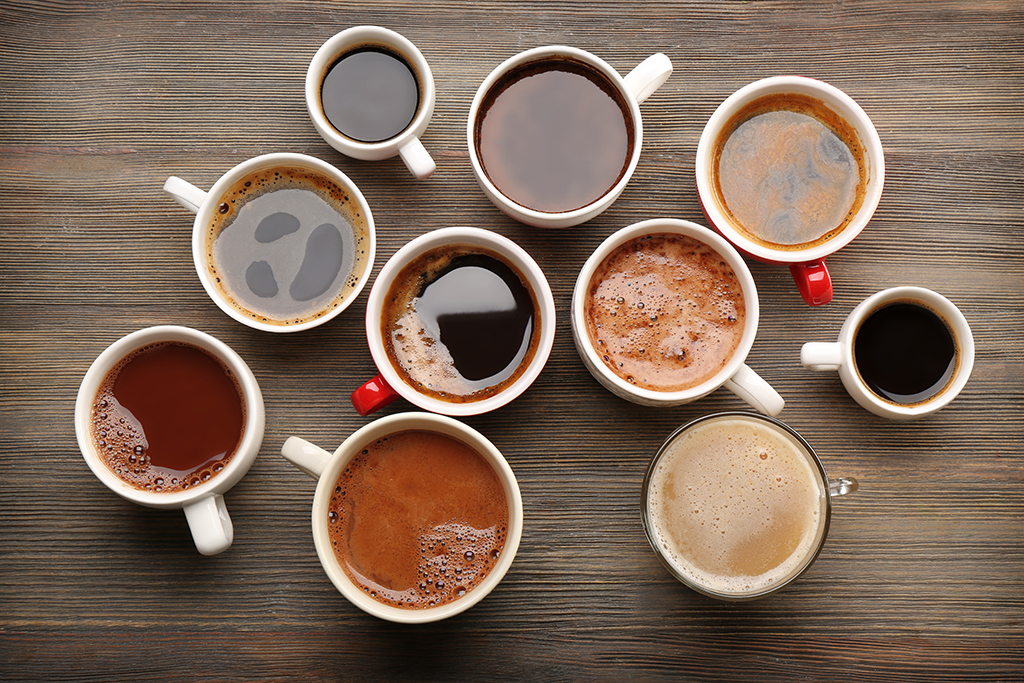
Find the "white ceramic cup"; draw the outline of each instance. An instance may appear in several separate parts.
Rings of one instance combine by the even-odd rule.
[[[412,240],[395,253],[378,273],[367,300],[365,323],[369,348],[379,374],[356,390],[352,396],[352,402],[360,414],[368,414],[401,397],[420,408],[436,413],[458,416],[481,414],[503,406],[524,392],[539,375],[547,361],[553,346],[556,323],[555,304],[549,284],[541,269],[528,253],[512,241],[494,232],[472,227],[450,227],[435,230]],[[406,382],[393,366],[388,356],[381,333],[382,311],[389,288],[403,268],[424,253],[437,248],[452,245],[477,246],[506,258],[524,278],[536,297],[539,315],[540,335],[539,344],[529,365],[515,381],[498,393],[476,401],[450,402],[422,393]]]
[[[399,155],[409,170],[419,179],[427,178],[436,170],[436,164],[419,140],[430,122],[436,99],[435,85],[430,68],[422,54],[409,40],[394,31],[378,26],[356,26],[342,31],[326,41],[315,54],[308,68],[305,83],[306,103],[313,125],[326,142],[339,152],[356,159],[372,161],[387,159]],[[359,47],[382,47],[399,54],[412,69],[419,89],[419,106],[413,119],[405,129],[390,139],[371,143],[359,141],[347,136],[332,125],[325,114],[321,98],[321,87],[328,72],[341,56]]]
[[[910,420],[928,415],[949,404],[965,386],[973,369],[975,350],[972,332],[964,315],[954,304],[940,294],[926,288],[906,286],[883,290],[866,299],[856,306],[843,323],[837,341],[828,343],[812,342],[802,345],[800,362],[808,369],[822,371],[838,371],[845,389],[858,404],[876,415],[893,420]],[[885,305],[901,301],[918,304],[935,313],[945,322],[953,336],[957,355],[955,370],[944,388],[931,398],[919,403],[901,404],[884,399],[870,389],[859,374],[854,355],[854,341],[863,321]]]
[[[164,509],[183,508],[197,549],[204,555],[214,555],[227,549],[233,541],[233,526],[222,495],[236,484],[249,470],[261,447],[265,426],[265,410],[260,388],[252,372],[242,358],[224,343],[205,333],[181,326],[155,326],[134,332],[116,341],[98,356],[87,372],[80,386],[75,407],[75,431],[83,457],[95,476],[110,489],[127,500],[148,507]],[[205,349],[221,360],[232,372],[242,388],[246,409],[246,421],[242,438],[237,450],[223,470],[209,480],[184,491],[165,493],[137,489],[124,481],[108,468],[96,451],[91,432],[93,402],[104,379],[120,361],[135,350],[151,344],[168,341],[185,343]]]
[[[357,297],[369,279],[372,270],[375,253],[375,232],[373,218],[368,204],[357,186],[343,173],[331,165],[314,157],[295,153],[273,153],[252,158],[241,163],[227,172],[206,192],[179,177],[171,176],[166,181],[163,188],[176,202],[196,214],[192,234],[192,251],[195,268],[205,290],[218,307],[235,320],[258,330],[283,333],[306,330],[329,321],[346,309]],[[303,322],[270,321],[231,302],[216,284],[216,278],[210,271],[207,252],[207,234],[215,213],[226,195],[238,181],[255,172],[279,167],[308,170],[334,183],[345,191],[347,198],[345,206],[354,224],[356,235],[356,248],[366,251],[362,271],[351,275],[357,278],[355,286],[350,288],[344,300]]]
[[[808,305],[823,305],[832,299],[832,281],[825,264],[826,257],[850,243],[866,227],[881,199],[885,172],[883,148],[877,132],[869,117],[853,99],[832,85],[803,76],[780,76],[760,80],[743,87],[722,102],[707,122],[700,138],[695,159],[695,172],[698,195],[705,215],[712,228],[716,229],[744,254],[762,262],[788,266],[802,296]],[[760,97],[780,93],[796,93],[817,99],[851,125],[859,138],[867,174],[867,182],[862,203],[849,223],[838,235],[824,242],[805,248],[780,248],[750,239],[736,224],[720,201],[714,187],[716,143],[724,127],[750,102]]]
[[[602,385],[617,396],[638,404],[655,407],[667,407],[690,403],[724,386],[759,411],[771,415],[780,414],[785,403],[782,397],[744,362],[753,344],[759,322],[759,306],[755,283],[743,259],[729,243],[709,229],[688,221],[672,219],[652,219],[625,227],[607,238],[590,256],[580,272],[574,289],[572,303],[572,331],[577,350],[586,367]],[[656,391],[628,382],[611,371],[602,360],[587,330],[586,305],[590,283],[595,271],[614,250],[625,243],[642,236],[665,233],[685,235],[708,245],[726,260],[735,273],[741,285],[745,303],[745,325],[741,340],[733,355],[717,374],[699,385],[680,391]]]
[[[338,590],[352,603],[367,613],[385,620],[403,623],[423,623],[436,621],[456,615],[478,603],[498,585],[512,564],[521,539],[523,524],[523,509],[520,491],[514,474],[504,457],[490,441],[477,431],[452,418],[434,414],[417,412],[394,414],[369,423],[352,434],[332,454],[298,437],[289,437],[282,446],[281,454],[303,472],[318,480],[312,508],[312,531],[317,554],[327,575]],[[504,547],[496,563],[483,581],[464,596],[444,605],[423,609],[403,609],[381,603],[356,586],[344,571],[333,550],[328,527],[328,512],[335,485],[341,473],[353,457],[362,451],[366,446],[387,435],[406,430],[423,430],[451,436],[470,446],[488,462],[502,483],[508,506],[509,524]]]
[[[581,49],[565,46],[555,45],[534,48],[520,53],[504,61],[489,74],[479,87],[470,108],[467,130],[468,149],[474,173],[481,188],[493,204],[507,215],[523,223],[537,227],[570,227],[592,219],[611,206],[627,185],[638,163],[642,146],[643,128],[639,106],[665,82],[672,73],[672,64],[666,55],[657,52],[638,65],[624,78],[602,59]],[[634,146],[625,173],[609,191],[586,206],[569,211],[557,212],[542,212],[523,206],[503,194],[488,178],[477,151],[476,136],[477,120],[480,108],[491,87],[506,73],[524,64],[551,57],[569,58],[585,63],[599,72],[618,89],[629,108],[634,130]]]

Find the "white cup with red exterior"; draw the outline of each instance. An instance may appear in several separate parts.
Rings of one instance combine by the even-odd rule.
[[[637,404],[654,407],[671,407],[689,403],[708,395],[723,386],[760,412],[774,416],[782,411],[786,402],[770,385],[744,362],[753,345],[759,321],[759,306],[756,288],[752,275],[738,252],[721,236],[702,226],[688,221],[662,218],[644,221],[626,227],[608,237],[590,256],[579,273],[572,297],[572,328],[575,345],[584,365],[601,384],[615,395]],[[708,245],[724,259],[735,273],[742,289],[745,305],[744,329],[739,344],[722,368],[710,378],[695,386],[677,391],[657,391],[627,381],[615,373],[605,364],[588,331],[586,304],[593,275],[605,260],[619,247],[632,240],[646,236],[666,233],[686,236]]]
[[[706,124],[699,141],[695,162],[696,186],[703,211],[712,228],[718,231],[742,253],[764,263],[788,266],[802,298],[810,305],[821,305],[831,301],[833,291],[831,277],[825,263],[826,258],[851,242],[867,225],[878,206],[882,193],[885,171],[883,148],[877,132],[869,117],[855,101],[836,87],[815,79],[799,76],[779,76],[756,81],[738,90],[721,103]],[[784,247],[753,240],[739,228],[720,200],[714,186],[716,144],[723,129],[744,107],[757,98],[780,93],[793,93],[814,98],[837,114],[855,130],[862,148],[867,177],[862,201],[847,225],[834,237],[806,248]]]
[[[396,252],[380,270],[371,288],[367,301],[365,316],[366,333],[370,352],[378,371],[377,375],[354,391],[351,396],[352,404],[360,414],[367,415],[401,398],[424,410],[445,415],[462,416],[481,414],[502,407],[523,393],[540,374],[547,361],[553,346],[556,326],[556,313],[553,295],[543,271],[530,255],[511,240],[494,232],[473,227],[448,227],[426,233],[409,242]],[[403,379],[389,359],[382,336],[381,323],[383,307],[392,283],[405,267],[427,251],[451,245],[462,245],[496,253],[513,265],[535,296],[540,329],[538,345],[531,360],[516,380],[497,393],[481,399],[462,402],[449,402],[424,393]]]
[[[89,368],[80,386],[75,407],[75,430],[81,453],[94,475],[112,491],[129,501],[147,507],[162,509],[183,509],[197,549],[202,555],[215,555],[229,548],[233,541],[233,527],[223,495],[243,478],[253,464],[262,444],[265,426],[265,409],[260,388],[255,377],[243,359],[228,346],[212,336],[187,327],[163,325],[138,330],[116,341],[100,354]],[[186,490],[173,492],[160,492],[135,488],[111,471],[99,454],[91,432],[93,402],[105,378],[122,359],[140,348],[162,342],[178,342],[199,347],[218,358],[231,372],[238,381],[245,404],[246,418],[241,440],[235,452],[222,471],[208,481],[199,483]]]

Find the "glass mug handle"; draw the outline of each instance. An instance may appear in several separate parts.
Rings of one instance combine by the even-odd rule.
[[[858,490],[859,486],[859,482],[855,478],[849,477],[841,477],[828,481],[830,497],[846,495],[852,493]]]

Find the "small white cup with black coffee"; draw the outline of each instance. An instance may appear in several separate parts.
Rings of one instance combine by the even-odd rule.
[[[762,413],[778,415],[786,404],[780,395],[744,362],[754,342],[759,320],[759,303],[753,278],[739,253],[721,236],[695,223],[673,219],[653,219],[625,227],[607,238],[586,261],[577,279],[572,298],[572,327],[575,344],[585,366],[602,385],[621,398],[643,405],[665,407],[687,404],[724,386]]]
[[[929,415],[949,404],[965,386],[973,369],[975,350],[972,332],[964,315],[951,301],[936,292],[922,287],[904,286],[881,291],[861,302],[846,318],[835,343],[812,342],[804,344],[801,350],[801,363],[808,369],[822,371],[838,371],[844,387],[856,402],[872,413],[892,420],[909,420]]]
[[[338,315],[354,301],[370,277],[375,253],[374,222],[367,202],[355,184],[334,166],[310,156],[292,153],[272,153],[246,160],[225,173],[207,192],[176,176],[169,177],[163,187],[178,203],[196,214],[192,234],[193,261],[202,284],[213,301],[230,317],[253,328],[271,332],[295,332],[318,326]]]
[[[399,155],[409,170],[419,179],[428,178],[437,166],[420,141],[432,115],[436,97],[432,73],[425,58],[412,42],[394,31],[378,26],[357,26],[342,31],[325,42],[315,54],[308,68],[305,83],[306,104],[313,124],[324,140],[341,153],[353,158],[372,161],[387,159]]]
[[[208,334],[181,326],[156,326],[134,332],[113,343],[95,359],[81,383],[75,407],[75,432],[84,459],[97,478],[115,493],[136,504],[159,509],[184,509],[196,547],[203,555],[214,555],[227,549],[233,541],[233,526],[222,495],[248,472],[259,451],[265,429],[265,411],[260,387],[248,366],[231,348]]]

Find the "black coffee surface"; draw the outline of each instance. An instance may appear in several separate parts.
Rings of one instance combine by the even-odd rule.
[[[871,391],[886,400],[900,404],[913,404],[926,401],[940,392],[949,382],[956,369],[957,361],[956,343],[948,326],[936,313],[922,306],[907,302],[898,302],[879,309],[862,322],[854,341],[854,355],[857,371]]]
[[[339,132],[357,141],[371,143],[387,140],[401,133],[415,117],[419,103],[419,90],[414,73],[405,61],[394,54],[375,48],[367,48],[348,53],[330,67],[321,87],[321,99],[326,117]]]

